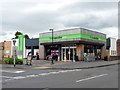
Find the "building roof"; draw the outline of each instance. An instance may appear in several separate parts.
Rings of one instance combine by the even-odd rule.
[[[53,32],[57,32],[66,31],[79,29],[88,31],[93,32],[95,32],[101,34],[106,35],[106,34],[93,30],[85,28],[72,28],[68,29],[56,30]],[[42,32],[38,34],[41,34],[51,33],[51,31],[47,31],[49,32]]]

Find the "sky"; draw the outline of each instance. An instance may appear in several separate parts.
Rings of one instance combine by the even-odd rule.
[[[1,0],[0,17],[0,42],[4,41],[5,40],[7,41],[14,37],[15,32],[18,31],[25,33],[23,34],[27,34],[31,37],[29,38],[37,38],[39,37],[39,33],[44,32],[48,32],[50,28],[54,29],[54,31],[67,29],[76,28],[84,28],[89,29],[95,31],[101,32],[107,34],[107,37],[112,37],[117,39],[118,37],[118,0]]]

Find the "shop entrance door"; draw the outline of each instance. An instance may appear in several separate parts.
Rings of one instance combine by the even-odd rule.
[[[75,60],[76,48],[77,47],[62,47],[62,52],[61,56],[62,54],[61,58],[62,56],[62,61],[66,59],[67,61],[71,61]]]

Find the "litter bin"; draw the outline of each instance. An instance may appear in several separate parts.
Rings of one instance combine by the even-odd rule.
[[[79,61],[78,58],[78,56],[75,56],[75,61]]]
[[[104,61],[108,61],[107,56],[105,56],[104,59]]]

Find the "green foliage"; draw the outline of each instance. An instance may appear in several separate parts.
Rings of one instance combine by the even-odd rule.
[[[18,36],[21,35],[22,35],[22,33],[17,31],[15,34],[15,39],[18,39]],[[29,36],[26,34],[23,36],[27,39],[29,39]]]
[[[27,39],[29,39],[29,36],[26,34],[23,36]]]
[[[5,64],[14,64],[14,58],[6,58],[4,61]],[[23,60],[17,58],[16,60],[15,58],[16,64],[21,64],[19,65],[23,64]]]
[[[17,58],[17,60],[16,58],[17,64],[23,64],[23,60]]]
[[[15,34],[15,39],[18,39],[18,35],[22,35],[22,33],[17,31]]]
[[[7,58],[4,60],[5,64],[12,64],[13,62],[13,58]]]

